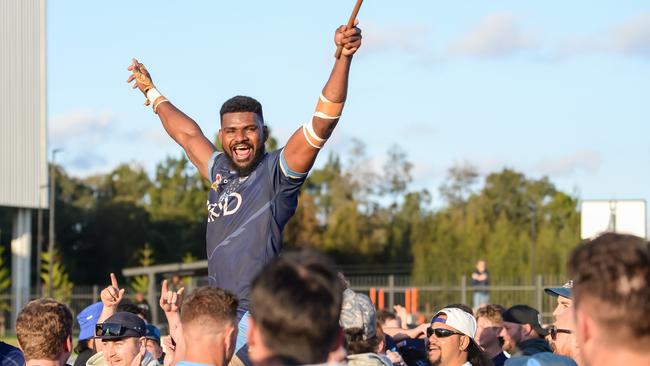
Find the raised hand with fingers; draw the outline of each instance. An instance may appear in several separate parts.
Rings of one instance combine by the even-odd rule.
[[[355,21],[355,25],[353,27],[349,27],[345,25],[340,26],[336,31],[334,40],[337,47],[342,47],[341,55],[348,57],[353,56],[361,45],[362,41],[361,29],[357,27],[358,21]]]
[[[128,66],[127,70],[131,71],[132,73],[127,80],[128,83],[134,82],[133,85],[133,89],[138,88],[141,92],[147,96],[147,91],[155,87],[149,73],[144,65],[134,58],[133,58],[131,63],[132,64]],[[148,98],[145,102],[145,106],[147,106],[154,102]]]
[[[116,308],[121,301],[125,292],[125,289],[120,289],[115,275],[114,273],[110,273],[111,284],[102,290],[100,294],[100,298],[105,308]]]
[[[162,285],[160,301],[160,306],[165,313],[175,312],[179,312],[182,299],[182,295],[184,291],[184,287],[182,287],[176,292],[168,290],[167,280],[163,280]]]

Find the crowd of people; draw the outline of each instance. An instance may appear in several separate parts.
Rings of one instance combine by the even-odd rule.
[[[369,297],[353,290],[328,258],[314,252],[302,251],[279,256],[263,268],[253,280],[250,299],[250,315],[245,332],[246,344],[236,353],[239,330],[237,296],[227,290],[211,287],[199,287],[184,296],[184,288],[171,288],[163,280],[159,305],[166,316],[168,334],[162,337],[160,329],[147,321],[148,313],[143,307],[125,301],[125,291],[112,273],[111,282],[100,294],[101,302],[89,306],[76,316],[81,332],[73,346],[73,314],[65,304],[46,298],[30,301],[16,318],[16,334],[20,349],[0,342],[0,365],[61,366],[74,359],[74,366],[148,366],[245,365],[266,366],[322,364],[326,363],[355,366],[411,366],[438,365],[444,366],[525,365],[607,365],[618,362],[627,366],[650,365],[650,246],[645,240],[631,236],[609,233],[576,247],[566,267],[572,279],[561,287],[545,289],[546,293],[557,300],[553,324],[544,327],[538,310],[522,304],[506,307],[488,303],[475,310],[464,304],[447,304],[421,324],[410,324],[413,318],[399,305],[392,311],[377,311]]]

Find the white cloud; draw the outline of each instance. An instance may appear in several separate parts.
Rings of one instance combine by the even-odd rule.
[[[631,18],[611,31],[610,38],[610,45],[613,50],[627,54],[650,58],[650,13],[645,13]]]
[[[471,31],[451,44],[448,49],[449,53],[456,55],[460,55],[484,58],[497,58],[509,56],[516,53],[524,50],[536,48],[537,44],[536,38],[532,33],[524,31],[519,25],[515,16],[510,13],[495,13],[487,16]]]
[[[542,174],[553,176],[566,176],[571,175],[579,171],[594,173],[600,168],[603,159],[599,152],[591,150],[581,150],[567,155],[549,158],[546,159],[540,162],[537,167]]]
[[[106,138],[108,134],[113,128],[114,119],[113,112],[109,110],[101,111],[96,111],[84,109],[77,109],[65,113],[52,118],[49,124],[50,139],[56,144],[63,144],[72,140],[85,141],[93,140],[96,138]]]
[[[425,25],[413,24],[399,24],[385,25],[369,24],[364,27],[364,34],[369,35],[364,37],[363,42],[363,54],[369,54],[378,52],[397,51],[423,55],[430,52],[430,31]]]

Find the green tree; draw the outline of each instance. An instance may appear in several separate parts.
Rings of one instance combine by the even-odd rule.
[[[153,250],[149,243],[145,243],[143,248],[137,252],[138,264],[143,267],[147,267],[153,265],[155,262]],[[149,276],[145,275],[136,276],[132,279],[131,283],[131,287],[135,293],[141,293],[146,296],[148,294],[149,286]]]
[[[5,249],[4,245],[0,245],[0,294],[6,294],[11,286],[11,275],[9,267],[6,263],[5,258]],[[4,314],[4,311],[10,310],[10,305],[8,301],[4,300],[0,300],[0,314]]]
[[[72,297],[72,292],[74,285],[70,279],[65,267],[61,260],[61,256],[55,246],[52,258],[47,251],[43,252],[41,257],[42,263],[42,269],[41,276],[43,288],[43,293],[63,303],[69,303]],[[52,294],[49,293],[50,285],[50,276],[49,267],[51,261],[52,263]]]

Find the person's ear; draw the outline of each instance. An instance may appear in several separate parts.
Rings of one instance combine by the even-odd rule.
[[[470,341],[470,337],[463,335],[465,336],[461,336],[460,341],[459,350],[462,351],[466,351],[469,345]]]
[[[344,345],[345,335],[343,328],[342,329],[339,325],[337,332],[336,337],[335,335],[334,341],[330,347],[330,352],[336,351],[337,350]]]
[[[234,354],[238,332],[238,328],[237,323],[235,323],[226,327],[224,333],[224,345],[228,355]]]
[[[263,137],[263,141],[265,144],[269,137],[269,131],[268,126],[264,124],[262,129]]]
[[[65,348],[65,352],[67,353],[71,353],[73,348],[72,345],[72,337],[71,335],[67,337],[66,342],[64,346]]]

